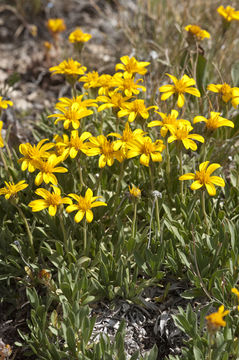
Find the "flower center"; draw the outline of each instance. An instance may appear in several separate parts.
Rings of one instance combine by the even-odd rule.
[[[105,141],[102,145],[102,146],[101,150],[102,154],[107,155],[109,155],[113,153],[114,152],[113,148],[113,144],[108,141]]]
[[[186,87],[185,82],[181,79],[177,81],[175,85],[175,91],[178,93],[184,93],[186,89]]]
[[[212,130],[217,129],[219,121],[219,115],[215,115],[217,116],[212,117],[209,119],[208,120],[206,124],[206,126],[207,128]]]
[[[57,205],[61,204],[61,199],[60,195],[56,194],[51,194],[47,200],[49,205],[54,205],[59,206]]]
[[[150,155],[154,150],[154,145],[150,142],[145,142],[143,148],[143,153],[147,155]]]
[[[195,180],[199,180],[201,184],[205,185],[205,184],[209,182],[209,179],[210,175],[209,175],[204,171],[196,171],[196,173]]]
[[[79,208],[84,211],[86,211],[90,209],[91,207],[91,202],[86,200],[84,197],[80,196],[80,198],[78,202]]]

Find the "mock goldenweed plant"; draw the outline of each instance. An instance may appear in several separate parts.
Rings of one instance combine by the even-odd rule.
[[[175,324],[185,335],[180,354],[174,356],[168,352],[168,359],[237,359],[239,355],[238,336],[238,278],[239,186],[238,130],[239,80],[234,56],[229,60],[230,44],[238,40],[239,11],[231,7],[215,6],[209,16],[218,17],[217,28],[208,22],[192,23],[192,18],[181,20],[177,17],[175,8],[165,4],[165,19],[169,19],[168,29],[175,32],[178,43],[176,56],[172,47],[164,59],[157,57],[158,65],[146,56],[122,56],[113,74],[100,74],[95,70],[88,70],[83,62],[82,47],[92,37],[78,28],[69,35],[69,42],[74,44],[76,55],[50,67],[52,75],[60,74],[71,89],[72,97],[61,97],[33,131],[35,141],[23,143],[17,148],[9,148],[7,136],[0,135],[1,174],[0,203],[1,230],[0,235],[1,301],[14,311],[19,301],[30,302],[26,322],[28,329],[19,330],[20,339],[15,343],[26,356],[33,356],[38,359],[132,359],[157,360],[157,345],[148,352],[135,351],[130,358],[124,347],[126,323],[122,321],[113,339],[103,333],[95,336],[94,329],[96,318],[93,308],[103,300],[113,305],[120,299],[139,306],[148,306],[143,294],[148,287],[165,287],[164,296],[153,300],[161,303],[167,298],[172,282],[180,281],[187,285],[181,296],[187,305],[178,308],[178,314],[173,316]],[[154,13],[161,13],[161,5],[153,1],[147,1],[148,23],[153,24],[152,43],[157,53],[166,43],[165,34],[157,32]],[[59,33],[65,30],[64,19],[49,19],[48,26],[57,47],[59,47]],[[11,346],[2,342],[0,349],[1,359],[11,357]],[[11,100],[0,97],[0,112],[14,105]],[[145,21],[146,16],[139,0],[139,17]],[[137,39],[135,34],[131,39],[137,51]],[[216,38],[218,23],[221,30],[221,38]],[[130,27],[124,27],[126,34],[132,33]],[[221,65],[224,58],[227,71]],[[0,130],[6,126],[1,120]]]

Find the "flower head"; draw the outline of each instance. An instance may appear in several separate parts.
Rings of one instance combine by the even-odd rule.
[[[115,91],[122,91],[125,95],[130,97],[134,94],[139,94],[140,90],[146,92],[146,88],[142,85],[140,85],[138,84],[144,80],[142,79],[135,80],[132,74],[130,74],[126,72],[122,73],[117,73],[113,76],[112,83],[112,87],[116,87]]]
[[[156,140],[154,143],[151,138],[147,136],[143,137],[140,133],[135,139],[136,140],[129,141],[127,144],[128,149],[129,149],[127,153],[127,158],[132,158],[137,156],[140,155],[140,163],[145,166],[149,166],[150,159],[154,162],[160,162],[162,161],[162,157],[161,153],[165,147],[162,140]]]
[[[160,133],[162,137],[165,137],[167,134],[169,130],[168,125],[171,125],[176,126],[179,122],[183,123],[187,125],[191,125],[190,121],[182,119],[177,119],[178,115],[178,111],[172,109],[170,114],[166,114],[161,112],[155,111],[157,113],[161,116],[162,120],[157,120],[151,121],[148,125],[148,127],[152,127],[161,126],[161,128]]]
[[[78,81],[80,82],[84,82],[85,83],[84,86],[85,89],[91,88],[100,87],[100,83],[99,79],[100,77],[98,73],[99,72],[93,71],[91,72],[89,72],[83,76],[80,77]]]
[[[93,135],[89,132],[83,132],[79,137],[78,130],[72,130],[71,133],[70,140],[68,136],[69,135],[63,134],[63,138],[61,139],[57,137],[57,141],[56,145],[58,149],[61,148],[64,150],[59,152],[62,153],[62,157],[65,159],[69,156],[72,158],[76,157],[79,151],[85,152],[89,149],[88,145],[84,141]]]
[[[51,183],[56,186],[58,182],[56,177],[53,173],[64,173],[69,171],[65,168],[60,166],[61,167],[56,167],[63,159],[62,157],[58,157],[54,154],[52,154],[44,161],[45,160],[40,160],[36,162],[36,168],[41,171],[37,174],[37,175],[35,179],[35,183],[38,187],[44,181],[46,184]]]
[[[129,56],[124,56],[120,58],[122,64],[116,64],[115,70],[118,71],[118,70],[122,70],[126,73],[131,75],[135,73],[137,73],[141,75],[145,75],[147,71],[146,66],[150,65],[150,62],[141,62],[137,61],[134,57],[129,58]]]
[[[5,344],[0,337],[0,360],[5,360],[9,359],[10,356],[12,352],[12,350],[9,344]]]
[[[65,129],[68,129],[70,125],[74,128],[72,129],[78,129],[80,126],[80,119],[88,116],[94,113],[92,111],[83,106],[81,106],[76,102],[71,105],[72,106],[66,107],[60,106],[56,106],[56,109],[61,111],[61,113],[57,113],[49,115],[48,117],[52,117],[57,118],[54,123],[56,124],[60,121],[64,121],[63,125]]]
[[[213,92],[218,93],[221,95],[223,101],[227,103],[227,102],[231,100],[232,96],[232,89],[229,84],[225,83],[221,84],[209,84],[207,87],[208,90]]]
[[[179,108],[183,107],[185,101],[184,94],[184,93],[188,93],[193,95],[197,97],[201,97],[199,90],[193,87],[196,83],[194,79],[190,78],[186,75],[182,75],[184,76],[182,78],[178,80],[175,76],[169,74],[165,74],[170,77],[174,84],[175,85],[166,85],[159,87],[159,91],[165,93],[161,95],[161,100],[165,100],[169,98],[170,96],[174,94],[178,94],[178,97],[177,104]]]
[[[72,204],[72,200],[70,198],[66,197],[61,197],[61,189],[55,186],[52,186],[53,190],[53,193],[52,193],[45,189],[44,188],[40,188],[35,191],[36,194],[43,198],[44,199],[39,199],[31,201],[27,206],[31,207],[33,212],[36,212],[41,211],[47,208],[50,215],[51,216],[55,216],[58,207],[62,204],[68,204],[68,205]]]
[[[211,314],[207,316],[206,317],[208,329],[210,332],[214,332],[218,330],[221,326],[225,327],[226,326],[226,322],[222,319],[229,313],[229,310],[225,310],[224,312],[224,307],[225,306],[221,305],[218,310],[218,311]]]
[[[127,100],[131,98],[130,97],[126,97],[122,95],[122,93],[115,92],[111,92],[107,95],[109,96],[98,96],[96,100],[99,102],[103,102],[103,104],[99,106],[98,111],[99,112],[105,109],[111,108],[116,109],[120,109]]]
[[[199,189],[203,187],[207,189],[209,195],[214,196],[216,193],[216,189],[214,185],[220,186],[223,187],[225,186],[225,182],[221,177],[215,176],[211,176],[212,173],[221,166],[217,163],[213,163],[209,165],[209,161],[205,161],[199,165],[199,171],[196,171],[196,173],[188,173],[181,176],[180,176],[179,180],[183,181],[184,180],[194,180],[193,184],[192,182],[190,189],[195,190]]]
[[[64,20],[61,18],[50,18],[47,23],[47,26],[50,32],[53,32],[51,33],[56,34],[62,32],[66,29],[66,26]]]
[[[25,183],[25,180],[23,180],[15,184],[13,182],[9,182],[9,183],[5,181],[5,187],[1,188],[0,189],[0,195],[5,195],[5,198],[8,199],[11,197],[14,197],[17,193],[18,192],[28,187],[28,184]]]
[[[110,133],[106,136],[114,136],[120,139],[118,140],[117,140],[113,143],[120,147],[125,157],[127,157],[127,153],[128,149],[127,145],[128,143],[134,141],[132,140],[136,140],[139,135],[143,136],[147,133],[140,129],[136,129],[133,131],[132,131],[128,122],[127,123],[126,121],[125,128],[122,135],[118,133]]]
[[[58,65],[50,68],[49,71],[54,73],[52,74],[63,74],[67,76],[76,76],[83,75],[87,69],[87,68],[81,65],[78,61],[74,60],[71,58],[67,59],[69,60],[65,60]]]
[[[74,211],[78,211],[77,212],[74,218],[74,219],[76,223],[80,222],[83,218],[85,216],[86,216],[86,220],[88,223],[92,222],[93,218],[93,213],[91,209],[95,207],[103,206],[107,206],[107,204],[103,202],[99,201],[95,201],[99,198],[101,198],[101,196],[97,196],[93,197],[93,193],[91,189],[89,188],[88,188],[85,193],[85,197],[77,195],[78,194],[69,194],[68,196],[72,197],[73,199],[77,201],[77,203],[75,204],[69,205],[66,209],[67,212],[70,213]]]
[[[84,33],[80,28],[76,28],[73,32],[70,33],[69,37],[69,41],[72,43],[77,43],[88,42],[91,38],[93,36],[87,33]]]
[[[239,303],[239,292],[236,288],[232,288],[231,291],[233,293],[237,296],[237,299]],[[239,306],[237,307],[238,309],[239,311]]]
[[[195,134],[190,134],[190,131],[193,130],[193,127],[187,123],[179,121],[172,125],[167,125],[168,128],[171,134],[168,139],[168,143],[172,143],[174,141],[182,141],[182,143],[186,149],[192,149],[193,151],[197,150],[197,144],[192,140],[196,140],[202,143],[204,143],[204,139],[201,135]]]
[[[236,11],[234,7],[228,6],[225,9],[223,5],[222,5],[217,8],[217,11],[226,21],[231,22],[233,20],[239,20],[239,11]]]
[[[0,96],[0,112],[2,108],[3,109],[7,109],[9,105],[10,106],[13,106],[13,102],[9,100],[3,100],[3,98],[4,97]]]
[[[201,29],[201,27],[197,25],[193,25],[189,24],[184,29],[190,33],[188,34],[190,34],[196,37],[197,40],[203,40],[205,38],[210,38],[210,33],[205,30]]]
[[[131,189],[129,185],[129,189],[130,195],[134,198],[140,198],[141,196],[141,190],[133,184]]]
[[[20,144],[19,149],[20,153],[24,156],[17,161],[22,164],[21,165],[21,170],[24,171],[28,169],[29,172],[34,172],[36,168],[36,165],[37,161],[48,158],[51,154],[47,151],[49,150],[55,146],[55,144],[53,143],[44,143],[49,140],[47,139],[43,139],[36,145],[31,145],[30,143]]]
[[[75,97],[71,98],[63,97],[59,98],[59,102],[56,104],[55,108],[60,110],[63,108],[67,108],[71,107],[74,103],[76,103],[80,106],[78,107],[86,107],[84,108],[91,107],[96,107],[98,106],[95,99],[83,99],[84,95],[88,95],[87,94],[86,92],[85,94],[79,95]]]
[[[128,120],[129,122],[133,122],[136,118],[136,117],[140,117],[144,119],[146,119],[149,117],[149,113],[148,111],[153,108],[157,110],[157,106],[150,106],[146,108],[145,104],[143,99],[137,99],[131,102],[126,102],[122,103],[121,108],[117,115],[120,117],[127,116],[128,116]]]
[[[120,151],[119,152],[120,144],[115,142],[110,142],[104,135],[100,135],[96,137],[93,137],[93,136],[89,138],[89,142],[87,144],[89,147],[89,149],[84,151],[84,153],[88,156],[92,156],[101,155],[99,159],[99,167],[102,168],[106,166],[106,164],[111,167],[113,164],[115,159],[116,159],[121,162],[124,160]]]
[[[205,122],[207,130],[212,131],[220,127],[225,126],[234,128],[234,123],[231,121],[225,118],[221,117],[219,112],[210,112],[210,118],[208,119],[202,116],[196,116],[193,121],[194,124],[200,122]]]

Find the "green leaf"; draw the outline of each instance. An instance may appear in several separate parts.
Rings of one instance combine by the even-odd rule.
[[[193,349],[194,359],[197,360],[204,360],[204,358],[203,354],[200,349],[196,346],[194,346]]]

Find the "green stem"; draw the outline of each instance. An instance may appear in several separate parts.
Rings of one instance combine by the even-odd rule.
[[[135,239],[136,231],[136,226],[137,210],[137,199],[135,199],[134,202],[134,215],[132,225],[132,238]]]
[[[156,214],[156,220],[159,234],[160,232],[160,219],[159,212],[158,195],[156,193],[154,183],[154,177],[152,164],[150,161],[149,166],[149,172],[151,184],[152,193],[154,197],[155,208]]]
[[[180,145],[179,155],[180,167],[180,176],[184,175],[183,174],[183,170],[182,155],[182,149]],[[180,181],[180,190],[182,202],[184,200],[183,195],[183,181]]]
[[[62,213],[62,209],[59,209],[59,216],[60,226],[62,231],[64,244],[65,251],[70,265],[71,262],[71,259],[69,253],[68,245],[68,241],[66,232],[63,219]]]
[[[8,175],[10,179],[10,181],[13,181],[13,179],[11,175],[7,164],[4,156],[3,150],[0,148],[0,156],[3,163],[4,168]]]
[[[33,241],[33,237],[31,232],[30,229],[28,222],[23,212],[20,207],[19,207],[15,201],[13,203],[14,205],[17,209],[21,217],[24,222],[26,229],[28,237],[31,250],[33,258],[34,259],[36,257],[35,252]]]
[[[84,251],[84,255],[86,255],[87,245],[87,225],[86,220],[84,217],[83,226],[83,239]]]
[[[211,360],[212,356],[212,350],[213,338],[213,334],[211,333],[209,333],[209,338],[208,340],[209,344],[208,353],[207,360]]]
[[[121,162],[120,172],[117,184],[116,191],[116,198],[118,197],[121,187],[121,182],[123,178],[125,168],[124,164],[125,166],[125,162],[123,162],[125,161]]]
[[[205,205],[205,193],[204,189],[201,193],[201,202],[202,210],[205,222],[205,223],[208,229],[208,222],[206,210]]]
[[[99,193],[101,181],[103,170],[103,168],[100,168],[99,176],[98,179],[96,187],[96,193],[98,197]]]

